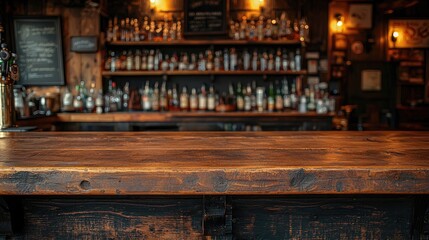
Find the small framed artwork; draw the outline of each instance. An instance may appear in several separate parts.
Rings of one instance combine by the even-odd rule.
[[[351,28],[368,29],[372,28],[372,13],[373,9],[372,4],[350,4],[349,10],[348,23],[348,27]]]
[[[318,60],[314,59],[309,59],[307,63],[308,69],[308,73],[311,74],[317,74],[318,72]]]
[[[380,70],[363,70],[361,74],[361,87],[362,91],[381,91],[382,79],[382,71]]]

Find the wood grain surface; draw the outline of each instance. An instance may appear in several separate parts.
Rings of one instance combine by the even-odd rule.
[[[1,132],[0,137],[0,195],[131,195],[144,194],[148,195],[263,194],[429,194],[429,134],[425,132],[247,132],[243,133],[209,132],[150,133],[134,132],[47,132],[7,133]]]

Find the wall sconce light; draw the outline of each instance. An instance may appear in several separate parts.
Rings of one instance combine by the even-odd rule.
[[[335,17],[334,15],[336,22],[336,28],[338,32],[342,32],[344,24],[344,18],[342,14],[337,13],[336,15],[335,13]]]
[[[150,0],[150,8],[151,12],[154,12],[156,8],[157,2],[157,0]]]
[[[395,31],[393,31],[391,37],[391,41],[395,44],[397,41],[399,36],[399,32]]]

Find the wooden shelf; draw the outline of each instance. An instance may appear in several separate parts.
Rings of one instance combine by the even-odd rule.
[[[325,114],[317,114],[316,112],[300,113],[296,111],[291,111],[289,112],[118,112],[98,114],[94,113],[61,113],[57,114],[57,122],[167,122],[182,121],[192,119],[214,119],[218,120],[243,119],[267,119],[294,118],[292,119],[301,118],[331,118],[335,115],[331,113]]]
[[[225,40],[186,40],[164,41],[143,41],[125,42],[121,41],[111,42],[106,42],[106,45],[115,46],[175,46],[179,45],[184,46],[207,45],[298,45],[302,43],[297,40],[266,40],[260,41],[238,40],[227,39]]]
[[[106,77],[111,76],[156,76],[169,75],[173,76],[194,75],[303,75],[307,74],[307,70],[295,71],[248,71],[243,70],[235,71],[190,71],[186,70],[182,71],[177,70],[175,71],[117,71],[113,72],[109,71],[102,71],[102,75]]]

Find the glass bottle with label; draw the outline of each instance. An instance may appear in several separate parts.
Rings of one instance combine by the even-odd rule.
[[[269,112],[273,112],[275,108],[275,97],[276,99],[274,87],[272,82],[270,82],[269,87],[268,93],[268,97],[267,101],[268,105],[267,107]]]
[[[210,111],[215,111],[216,105],[216,95],[215,90],[213,85],[211,85],[209,89],[209,92],[207,98],[207,110]]]
[[[252,111],[252,100],[251,102],[252,94],[252,88],[249,82],[246,87],[246,89],[244,93],[244,111],[248,112],[251,111]]]
[[[236,96],[236,103],[237,111],[244,111],[244,105],[245,105],[244,101],[244,97],[242,87],[241,81],[237,83]]]
[[[195,88],[192,88],[191,93],[189,97],[189,107],[191,111],[197,111],[198,109],[198,97],[197,92]]]
[[[153,95],[152,93],[151,99],[152,111],[154,111],[156,112],[160,110],[159,97],[160,95],[159,90],[159,86],[158,82],[155,82],[153,90]]]
[[[276,82],[276,88],[275,105],[275,111],[279,112],[283,111],[283,106],[284,102],[283,101],[282,91],[280,87],[278,82]]]
[[[202,111],[206,111],[207,109],[207,93],[206,86],[204,83],[201,88],[201,91],[198,97],[198,110]]]
[[[189,109],[189,97],[188,93],[187,88],[186,86],[183,86],[182,91],[180,97],[180,110],[183,111],[188,111]]]

